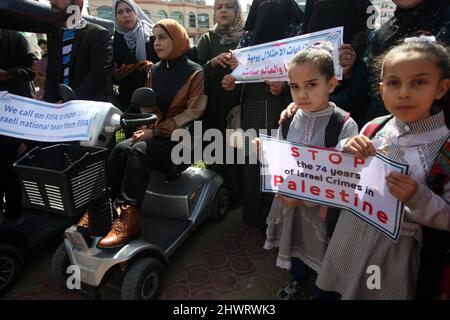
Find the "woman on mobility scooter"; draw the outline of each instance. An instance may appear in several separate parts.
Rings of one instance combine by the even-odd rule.
[[[119,218],[114,221],[110,232],[98,243],[98,248],[114,248],[122,245],[139,233],[139,213],[151,171],[156,167],[171,161],[171,151],[176,142],[171,141],[170,136],[174,130],[202,116],[207,104],[207,98],[204,92],[204,76],[201,66],[189,60],[186,54],[189,49],[189,38],[187,32],[179,23],[172,19],[163,19],[156,24],[153,29],[155,50],[161,61],[154,65],[149,74],[149,85],[155,92],[157,96],[157,108],[152,110],[144,110],[158,114],[158,120],[153,129],[145,129],[136,131],[131,138],[120,143],[114,147],[108,161],[108,179],[111,190],[112,199],[120,208]],[[89,227],[89,216],[86,212],[78,224],[79,227]]]

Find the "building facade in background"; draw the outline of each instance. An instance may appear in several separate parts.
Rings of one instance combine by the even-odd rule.
[[[210,29],[214,25],[213,16],[213,6],[207,5],[204,0],[173,0],[169,1],[157,0],[135,0],[135,1],[151,19],[155,23],[160,20],[166,18],[171,18],[176,20],[185,27],[193,42],[196,43],[201,35]],[[112,20],[113,16],[112,0],[89,0],[89,10],[91,15]]]
[[[212,5],[207,5],[205,0],[134,0],[155,23],[160,20],[166,18],[171,18],[176,20],[186,28],[193,44],[196,44],[201,35],[213,27],[214,23],[213,15],[214,10]],[[112,0],[84,0],[84,5],[83,12],[95,16],[111,20],[113,19]],[[377,13],[376,19],[374,19],[374,28],[377,28],[391,17],[395,9],[395,4],[390,0],[371,0],[374,6],[368,13]],[[241,1],[244,17],[247,16],[252,0]],[[296,0],[302,10],[304,10],[306,0]],[[41,2],[48,3],[48,0],[35,0]],[[208,1],[213,4],[213,0]]]

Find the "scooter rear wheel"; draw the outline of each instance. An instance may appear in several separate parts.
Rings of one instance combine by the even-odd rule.
[[[125,276],[122,285],[121,294],[122,300],[153,300],[157,298],[160,292],[162,284],[162,265],[157,259],[150,257],[146,257],[138,260],[132,264]]]
[[[228,190],[224,187],[220,187],[217,191],[215,195],[214,200],[212,211],[210,217],[211,221],[218,221],[224,218],[226,215],[228,211],[230,204],[230,198]]]

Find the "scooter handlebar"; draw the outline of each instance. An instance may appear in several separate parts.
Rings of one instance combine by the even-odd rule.
[[[58,90],[60,97],[60,99],[66,102],[73,100],[76,100],[76,95],[72,88],[65,84],[58,84]]]
[[[157,120],[157,116],[154,114],[149,114],[144,116],[143,118],[141,114],[140,117],[136,118],[126,118],[122,115],[121,122],[121,126],[122,128],[131,127],[137,127],[145,125],[149,125],[155,123]],[[129,115],[126,116],[129,117]]]

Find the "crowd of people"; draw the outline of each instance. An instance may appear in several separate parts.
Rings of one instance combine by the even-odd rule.
[[[314,299],[396,299],[437,298],[438,293],[450,297],[450,268],[444,260],[450,249],[450,228],[449,137],[448,120],[450,75],[450,6],[446,0],[392,0],[397,5],[393,17],[374,31],[368,23],[371,2],[367,0],[307,0],[304,13],[294,0],[253,0],[246,22],[238,0],[214,0],[214,27],[203,35],[195,47],[191,47],[187,31],[176,20],[166,19],[153,23],[133,0],[113,0],[115,33],[113,38],[101,27],[81,19],[75,27],[66,25],[68,6],[74,4],[83,7],[83,0],[50,0],[54,15],[61,27],[48,35],[48,50],[45,63],[38,63],[22,37],[14,31],[0,30],[0,45],[15,49],[0,51],[0,90],[56,103],[60,101],[56,85],[63,82],[72,88],[79,99],[112,102],[123,111],[137,113],[130,104],[132,92],[143,86],[151,87],[157,95],[157,107],[149,111],[156,113],[159,118],[153,127],[126,133],[127,139],[112,146],[108,163],[108,178],[112,199],[118,207],[119,214],[111,229],[98,244],[102,248],[113,248],[124,244],[139,232],[139,214],[146,186],[152,170],[171,160],[170,155],[175,142],[170,139],[172,132],[195,120],[201,120],[204,129],[215,128],[224,133],[229,126],[230,113],[236,113],[242,129],[278,129],[278,138],[319,147],[333,147],[365,158],[382,149],[386,157],[412,167],[409,175],[392,173],[385,178],[389,193],[404,204],[404,216],[398,241],[394,242],[372,226],[348,211],[341,209],[332,231],[327,224],[327,209],[318,204],[281,195],[261,193],[259,165],[246,162],[242,165],[212,164],[211,168],[221,174],[231,194],[233,206],[242,206],[242,221],[266,233],[265,249],[278,248],[277,266],[291,270],[293,280],[279,291],[277,297],[284,300],[299,299],[309,295]],[[331,28],[344,25],[344,44],[339,48],[339,62],[343,70],[343,80],[336,79],[330,44],[320,43],[298,53],[288,65],[288,82],[266,82],[237,84],[231,73],[237,64],[233,50]],[[0,209],[8,221],[20,218],[20,185],[11,165],[18,156],[33,146],[32,142],[0,136],[1,172],[8,182],[0,184]],[[350,113],[342,124],[335,142],[326,141],[326,127],[332,116]],[[367,286],[367,268],[374,264],[383,270],[381,288],[374,290]],[[443,178],[431,185],[437,159],[443,154],[448,156],[440,168]],[[81,228],[90,226],[87,211],[78,224]],[[373,122],[381,123],[378,132],[366,133]],[[32,82],[36,73],[39,95],[35,95]],[[281,128],[288,122],[287,135]],[[118,87],[118,92],[113,94],[113,84]],[[310,293],[308,283],[315,283]],[[434,40],[421,36],[434,36]]]

